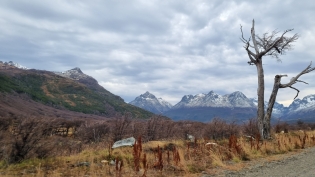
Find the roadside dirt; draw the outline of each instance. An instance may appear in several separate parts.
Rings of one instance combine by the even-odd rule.
[[[273,157],[276,159],[261,159],[254,162],[250,165],[237,172],[233,171],[226,171],[220,175],[216,176],[239,177],[276,177],[280,176],[291,177],[315,177],[315,148],[312,147],[293,154],[284,154],[277,157]],[[206,175],[203,176],[206,177]]]

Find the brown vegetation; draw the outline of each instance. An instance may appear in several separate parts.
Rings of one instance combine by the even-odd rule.
[[[231,123],[218,119],[214,119],[208,123],[192,122],[186,121],[174,122],[156,115],[147,121],[132,118],[129,113],[115,118],[99,120],[95,119],[63,119],[59,118],[49,119],[49,117],[21,116],[12,117],[0,116],[0,173],[5,174],[14,174],[21,173],[30,175],[39,174],[45,174],[49,176],[59,176],[52,174],[61,173],[67,176],[71,175],[108,176],[114,175],[119,176],[193,176],[203,171],[207,173],[214,173],[214,167],[232,168],[230,164],[237,165],[233,168],[240,168],[240,162],[309,147],[315,145],[314,124],[308,124],[298,121],[296,125],[291,125],[279,122],[274,128],[273,140],[261,141],[260,135],[256,129],[257,125],[252,119],[242,125]],[[131,136],[139,138],[133,148],[127,147],[111,149],[113,141]],[[196,136],[193,141],[187,139],[187,133]],[[109,162],[114,161],[112,168]]]

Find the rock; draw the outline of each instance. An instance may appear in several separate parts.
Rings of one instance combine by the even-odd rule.
[[[191,141],[192,142],[196,141],[195,140],[195,137],[193,135],[187,134],[187,139]]]
[[[113,160],[112,160],[108,163],[111,165],[116,165],[116,162]]]
[[[206,146],[211,145],[219,145],[217,143],[209,142],[205,144]]]
[[[132,146],[134,145],[136,140],[135,139],[134,137],[131,137],[129,138],[117,141],[113,144],[112,148],[116,148],[126,146]]]
[[[109,164],[109,161],[105,160],[101,160],[101,163],[105,164]]]

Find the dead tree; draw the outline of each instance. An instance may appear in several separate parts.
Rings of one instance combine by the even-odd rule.
[[[283,77],[287,77],[287,75],[277,75],[275,76],[273,89],[271,94],[270,97],[267,109],[264,120],[266,120],[267,123],[269,123],[269,128],[270,126],[270,120],[272,113],[273,108],[276,98],[279,88],[290,88],[296,90],[297,92],[296,97],[295,95],[294,100],[298,95],[300,91],[296,88],[292,86],[298,82],[302,82],[303,83],[308,84],[307,82],[300,80],[298,80],[300,76],[301,76],[315,70],[315,67],[311,67],[312,63],[312,61],[306,68],[294,77],[291,78],[290,82],[289,82],[285,84],[281,84],[281,78]]]
[[[249,39],[245,39],[243,34],[242,25],[241,28],[241,39],[244,44],[244,47],[247,53],[250,60],[248,62],[249,65],[255,65],[257,69],[258,83],[257,96],[258,94],[257,121],[261,137],[264,139],[270,138],[270,123],[265,119],[264,96],[264,91],[265,87],[264,80],[264,73],[262,60],[263,56],[271,56],[275,58],[280,61],[279,56],[285,54],[286,51],[292,49],[292,43],[296,41],[299,37],[298,34],[294,34],[294,35],[290,37],[284,36],[289,32],[293,31],[293,29],[289,29],[284,31],[280,36],[276,36],[279,32],[275,30],[271,34],[265,33],[261,36],[255,35],[255,24],[254,20],[252,21],[251,36]]]

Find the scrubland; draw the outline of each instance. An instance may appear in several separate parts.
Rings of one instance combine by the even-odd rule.
[[[252,119],[241,125],[219,119],[214,119],[208,123],[192,122],[175,122],[156,116],[147,121],[134,119],[126,115],[120,117],[101,121],[91,122],[80,120],[49,120],[45,118],[33,118],[28,117],[12,119],[0,118],[0,141],[1,145],[0,154],[0,176],[117,176],[188,176],[215,175],[225,170],[238,171],[258,159],[267,158],[271,159],[280,154],[295,153],[315,145],[315,133],[313,124],[307,124],[300,121],[293,125],[279,122],[273,126],[273,139],[262,141],[258,133],[255,121]],[[111,148],[114,141],[132,136],[137,139],[135,145],[129,147]],[[193,135],[194,139],[187,139],[187,134]]]

